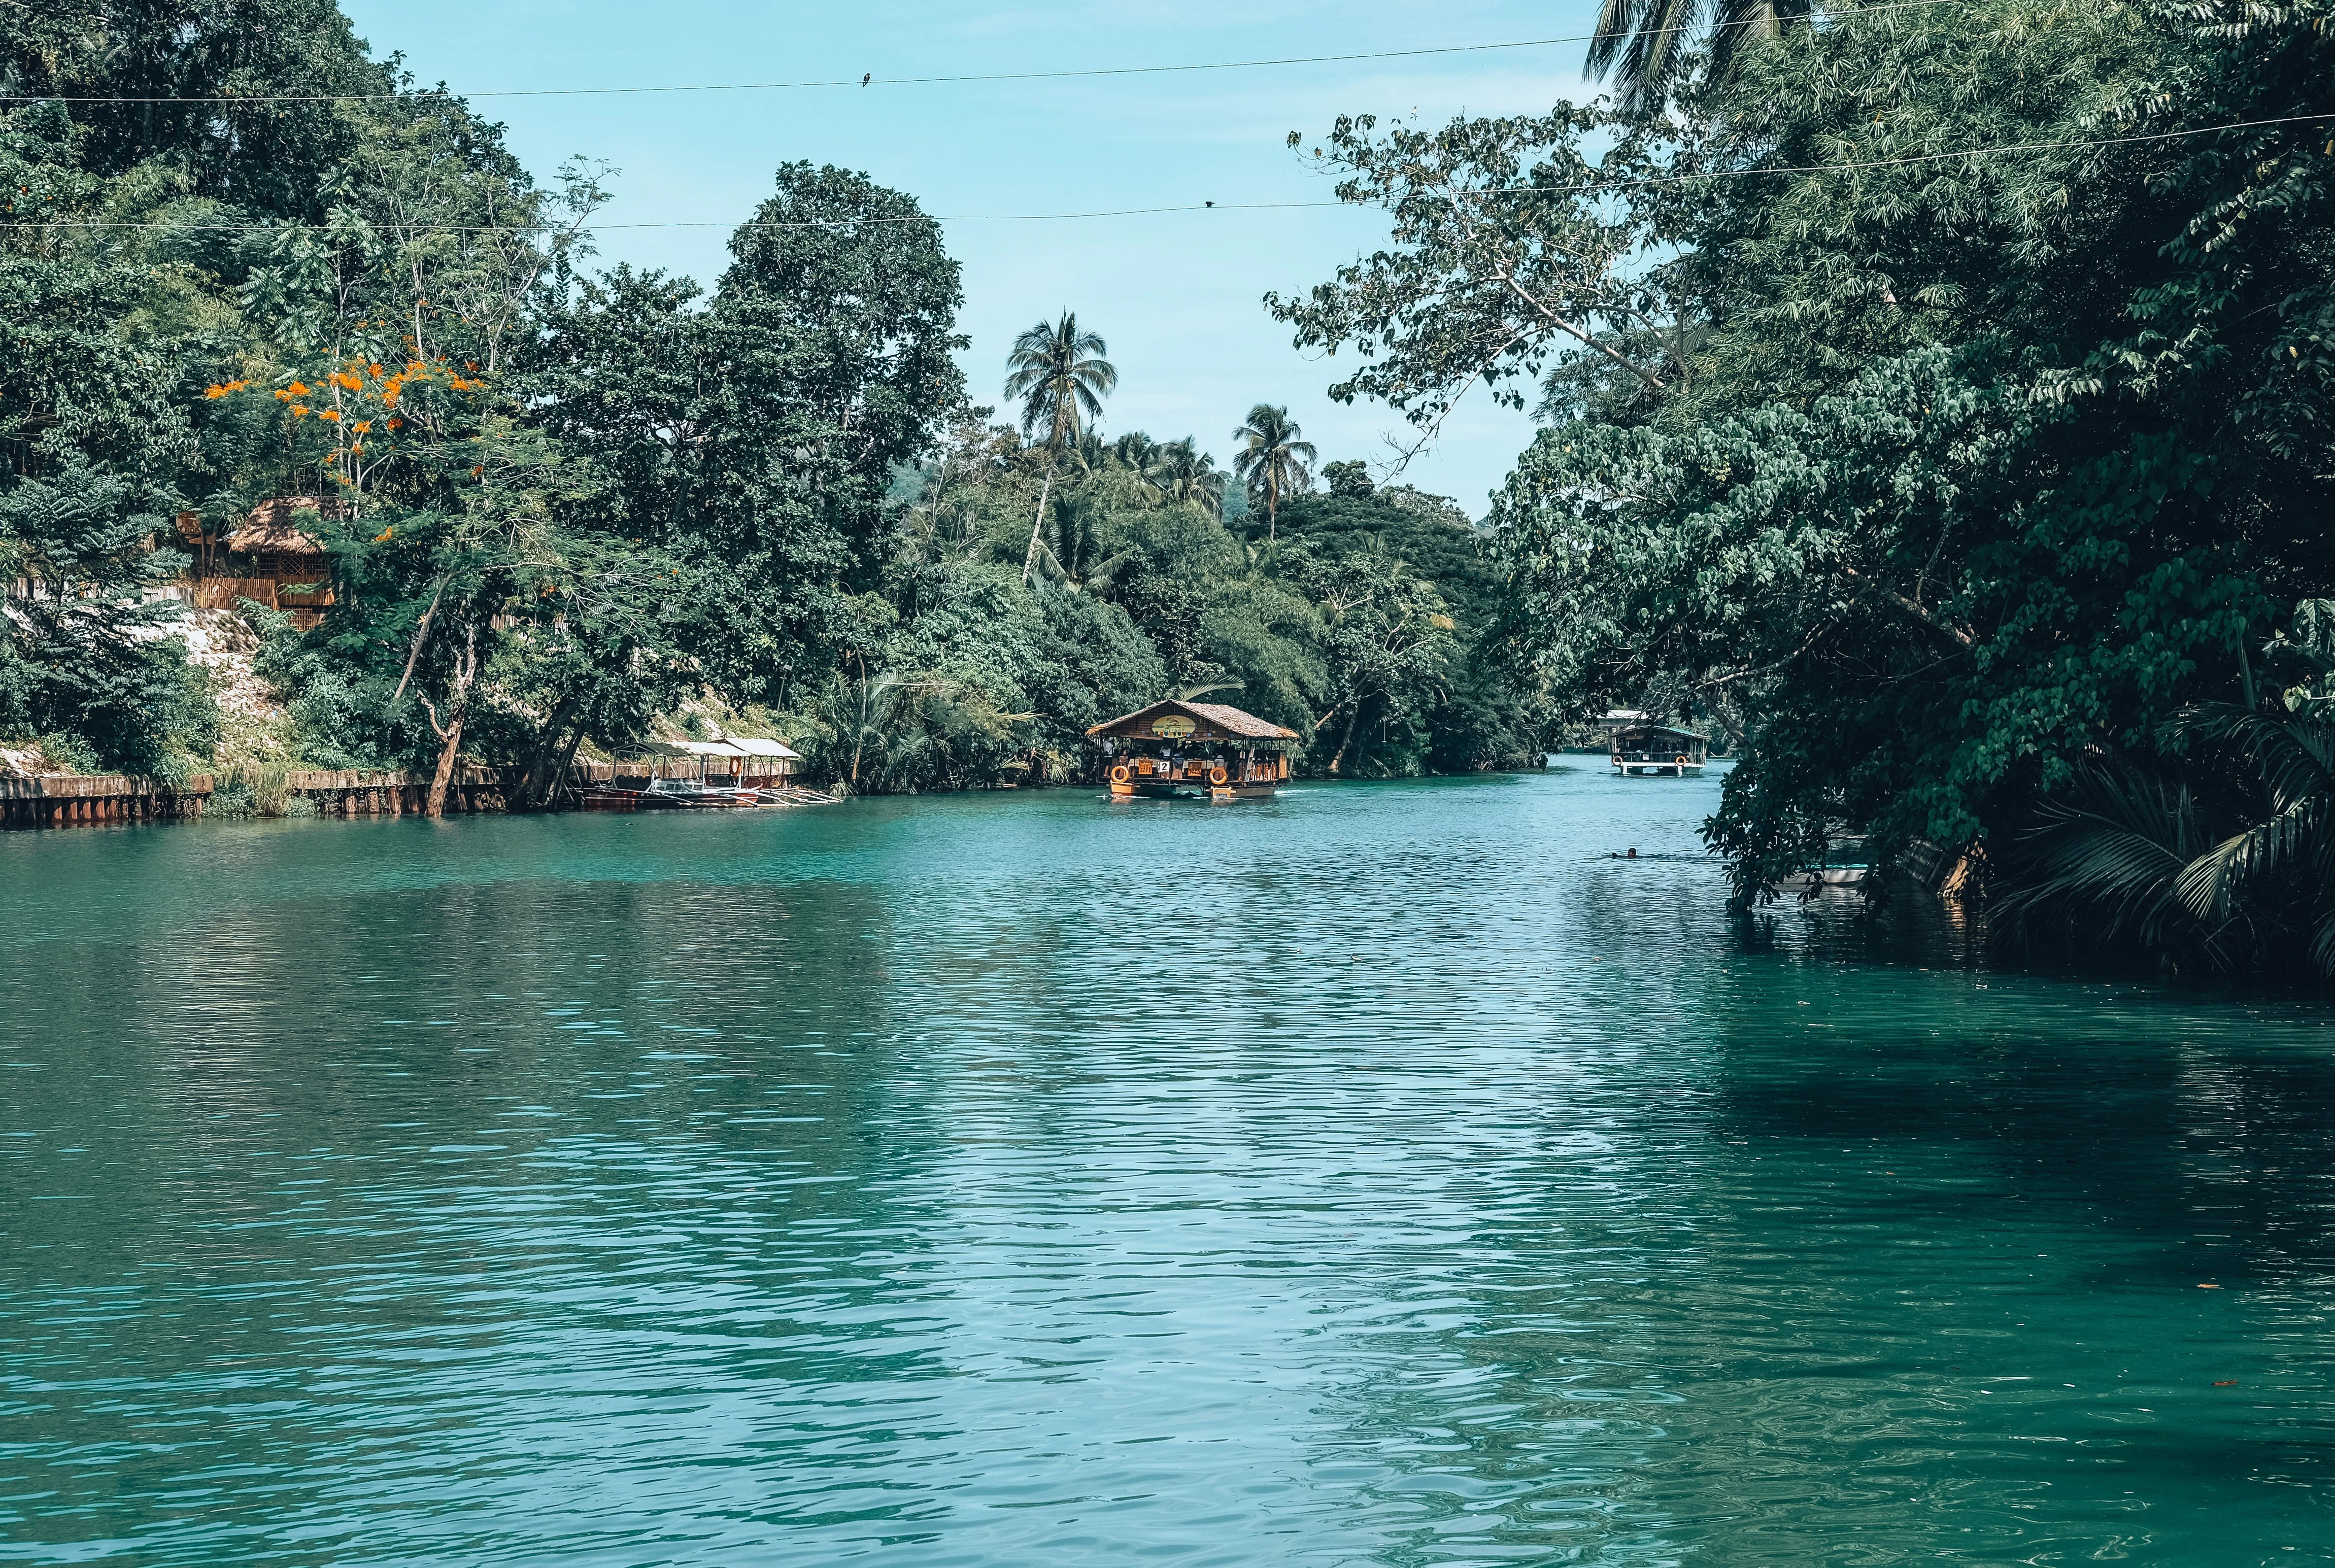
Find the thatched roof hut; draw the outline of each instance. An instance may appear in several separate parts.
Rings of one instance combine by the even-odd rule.
[[[1197,741],[1293,742],[1300,739],[1295,731],[1226,704],[1187,702],[1168,699],[1089,729],[1087,736],[1097,739],[1194,740]]]
[[[346,503],[335,498],[282,497],[261,502],[223,540],[229,551],[256,556],[322,557],[326,550],[322,541],[297,527],[297,514],[313,511],[322,519],[343,520],[349,515]]]

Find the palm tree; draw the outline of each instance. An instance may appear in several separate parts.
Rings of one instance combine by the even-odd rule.
[[[1074,470],[1080,481],[1094,479],[1112,468],[1118,461],[1116,447],[1102,440],[1090,430],[1081,433],[1064,449],[1062,455],[1065,464]]]
[[[1221,515],[1225,476],[1215,469],[1213,456],[1199,451],[1189,438],[1164,444],[1158,451],[1151,482],[1172,502],[1197,502],[1214,514]]]
[[[2233,703],[2210,705],[2185,714],[2180,727],[2200,747],[2202,765],[2172,773],[2106,760],[2082,768],[2066,789],[2041,803],[2034,828],[2004,847],[1997,918],[2009,927],[2056,927],[2099,941],[2200,953],[2215,967],[2233,967],[2290,942],[2318,973],[2335,978],[2335,722],[2306,715],[2275,715]]]
[[[1038,436],[1049,459],[1022,579],[1026,586],[1034,568],[1052,481],[1064,450],[1101,411],[1101,400],[1116,387],[1117,371],[1104,356],[1108,347],[1099,334],[1080,330],[1073,312],[1065,311],[1055,324],[1041,321],[1017,337],[1010,355],[1005,396],[1022,401],[1021,427],[1026,438]]]
[[[1807,25],[1816,11],[1815,0],[1604,0],[1585,63],[1592,78],[1614,76],[1625,113],[1650,114],[1660,111],[1678,80],[1689,56],[1690,34],[1702,28],[1710,79],[1720,81],[1734,71],[1746,46],[1755,39],[1776,36],[1791,27]]]
[[[1047,538],[1042,543],[1039,563],[1051,577],[1074,591],[1108,597],[1114,576],[1135,557],[1133,550],[1110,551],[1090,504],[1070,496],[1052,513]]]
[[[1311,463],[1318,457],[1313,444],[1302,440],[1300,425],[1289,419],[1287,407],[1260,403],[1252,408],[1244,425],[1232,433],[1243,445],[1235,458],[1235,472],[1246,482],[1252,494],[1262,496],[1268,514],[1268,539],[1277,537],[1277,504],[1283,495],[1305,492],[1312,485]]]
[[[1134,476],[1140,494],[1154,504],[1165,497],[1165,488],[1160,467],[1165,449],[1142,431],[1123,434],[1112,446],[1113,456]]]
[[[2007,927],[2055,926],[2107,944],[2135,938],[2144,946],[2189,950],[2222,968],[2291,947],[2320,975],[2335,979],[2335,600],[2305,600],[2262,651],[2271,671],[2291,673],[2297,680],[2268,702],[2259,701],[2253,664],[2241,654],[2244,702],[2207,702],[2180,713],[2175,729],[2191,748],[2185,759],[2148,769],[2105,758],[2079,769],[2071,784],[2040,804],[2035,826],[2006,845],[1995,880],[2004,891],[1997,916]]]

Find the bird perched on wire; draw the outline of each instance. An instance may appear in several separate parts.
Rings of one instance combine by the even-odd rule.
[[[861,85],[864,87],[869,84],[872,80],[872,73],[863,73],[863,78]]]

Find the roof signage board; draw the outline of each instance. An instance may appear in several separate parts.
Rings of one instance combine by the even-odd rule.
[[[1295,731],[1226,704],[1189,702],[1170,698],[1089,729],[1088,736],[1144,741],[1156,740],[1245,742],[1268,745],[1298,741]]]

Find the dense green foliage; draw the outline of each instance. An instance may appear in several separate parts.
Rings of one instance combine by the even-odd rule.
[[[1045,444],[974,421],[956,427],[943,451],[919,473],[896,541],[884,634],[848,658],[820,702],[823,768],[844,778],[881,788],[923,788],[969,781],[1009,760],[1057,779],[1094,764],[1079,739],[1085,728],[1167,693],[1207,694],[1291,727],[1304,740],[1300,767],[1344,778],[1515,765],[1534,749],[1540,708],[1485,670],[1499,606],[1479,532],[1449,503],[1402,489],[1367,499],[1305,495],[1284,501],[1275,538],[1261,516],[1229,526],[1216,509],[1224,480],[1189,440],[1161,444],[1136,432],[1107,444],[1090,433],[1057,460]],[[1027,528],[1042,493],[1049,496],[1032,594],[1019,591]],[[884,726],[887,744],[871,748],[868,724]]]
[[[1565,700],[1748,718],[1753,740],[1707,831],[1749,902],[1854,831],[1885,865],[1969,850],[2009,894],[2038,864],[2024,847],[2110,768],[2174,796],[2224,798],[2224,837],[2286,811],[2295,792],[2271,760],[2284,711],[2260,667],[2302,604],[2335,587],[2335,552],[2319,498],[2335,460],[2332,44],[2322,7],[2020,3],[1831,13],[1828,24],[1742,44],[1656,119],[1562,109],[1544,121],[1465,121],[1436,133],[1342,121],[1331,140],[1349,198],[1388,205],[1398,243],[1281,311],[1309,342],[1361,347],[1366,364],[1344,387],[1384,396],[1429,424],[1468,382],[1542,377],[1547,428],[1520,460],[1495,511],[1525,650]],[[2216,963],[2270,962],[2292,952],[2335,895],[2302,877],[2302,914],[2247,919],[2232,884],[2209,899]]]
[[[1024,334],[1008,368],[1022,429],[990,428],[962,384],[959,269],[913,199],[845,170],[792,162],[731,242],[732,264],[713,286],[626,267],[594,272],[586,241],[605,190],[580,165],[539,186],[458,98],[419,90],[366,55],[329,5],[217,0],[101,19],[34,5],[0,14],[15,106],[0,114],[0,160],[16,194],[0,251],[0,427],[11,464],[0,489],[0,563],[11,580],[0,646],[0,739],[44,737],[53,760],[171,773],[213,762],[218,715],[172,625],[181,607],[153,591],[188,567],[180,536],[225,536],[265,499],[307,498],[293,520],[325,547],[331,608],[313,628],[250,608],[289,717],[270,764],[424,769],[444,785],[461,759],[499,767],[519,803],[555,803],[578,756],[633,753],[656,735],[719,722],[785,736],[809,755],[812,778],[865,790],[950,788],[1092,771],[1085,728],[1173,691],[1206,691],[1281,718],[1307,739],[1306,766],[1360,776],[1513,760],[1535,740],[1529,705],[1480,667],[1492,615],[1475,528],[1453,508],[1405,493],[1299,528],[1312,451],[1288,425],[1253,450],[1263,541],[1197,443],[1097,433],[1117,372],[1071,313]],[[217,105],[92,100],[237,94]],[[264,102],[267,93],[346,94],[310,102]]]

